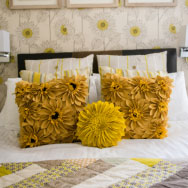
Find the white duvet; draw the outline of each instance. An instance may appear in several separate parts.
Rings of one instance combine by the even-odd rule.
[[[19,148],[17,136],[17,132],[8,130],[2,127],[0,131],[0,163],[9,162],[25,162],[32,161],[55,160],[69,159],[82,158],[106,158],[110,157],[129,158],[159,158],[171,160],[183,160],[188,157],[188,121],[180,122],[169,122],[169,134],[168,138],[161,140],[146,140],[123,140],[119,142],[118,146],[109,148],[101,149],[83,146],[79,143],[69,144],[59,144],[43,146],[38,147],[34,148],[23,149]]]

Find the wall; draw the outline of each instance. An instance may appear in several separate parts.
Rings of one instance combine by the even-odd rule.
[[[5,80],[9,77],[17,77],[17,69],[16,54],[21,53],[50,52],[80,51],[91,50],[108,50],[148,48],[159,48],[174,47],[178,48],[179,44],[180,29],[182,25],[188,24],[188,0],[178,0],[178,6],[171,8],[166,7],[160,8],[153,8],[149,7],[141,8],[125,8],[122,0],[121,7],[111,9],[107,8],[103,9],[78,9],[74,10],[65,8],[54,10],[12,10],[8,9],[8,0],[0,0],[0,29],[8,30],[11,34],[11,52],[12,54],[11,63],[7,64],[0,64],[0,110],[3,105],[6,94]],[[178,70],[185,70],[188,85],[188,64],[182,59],[178,59]]]

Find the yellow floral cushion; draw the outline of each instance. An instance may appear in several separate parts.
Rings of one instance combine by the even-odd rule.
[[[33,147],[42,145],[47,144],[62,143],[69,143],[74,141],[76,137],[75,137],[77,117],[79,113],[86,105],[86,99],[88,95],[88,87],[85,76],[73,76],[71,77],[66,77],[62,79],[53,80],[42,84],[31,83],[23,81],[17,83],[15,92],[16,94],[16,102],[19,108],[20,118],[20,145],[24,148],[29,147]]]
[[[125,134],[124,132],[125,126],[125,121],[123,117],[123,113],[119,111],[120,107],[115,107],[112,103],[97,101],[99,102],[90,104],[86,107],[81,112],[79,116],[79,120],[77,124],[77,134],[76,134],[81,141],[83,145],[97,147],[101,148],[115,146],[121,139]]]
[[[125,78],[119,75],[107,73],[102,79],[102,94],[105,101],[112,102],[116,106],[120,106],[123,113],[124,111],[124,115],[126,127],[125,134],[125,138],[133,138],[137,139],[154,138],[161,139],[167,136],[168,107],[169,102],[172,89],[172,84],[173,80],[168,77],[162,77],[158,76],[154,78],[137,77],[131,78]]]

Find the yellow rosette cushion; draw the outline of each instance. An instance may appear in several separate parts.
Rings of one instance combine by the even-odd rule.
[[[120,107],[116,107],[111,103],[98,101],[97,103],[88,104],[88,106],[84,108],[84,110],[80,112],[78,119],[77,128],[77,132],[76,134],[81,141],[83,145],[87,146],[103,148],[117,145],[118,141],[120,141],[122,137],[125,133],[125,122],[123,113],[119,111]]]
[[[125,133],[125,138],[144,139],[148,138],[152,138],[161,139],[167,137],[168,108],[168,104],[170,100],[170,96],[172,91],[172,84],[173,80],[168,77],[162,77],[158,76],[154,78],[137,77],[131,78],[126,78],[116,74],[107,73],[103,76],[102,81],[102,94],[105,101],[112,102],[116,106],[120,106],[121,110],[124,114],[125,122],[126,126]]]
[[[79,111],[85,107],[88,94],[88,87],[85,76],[73,76],[71,77],[65,77],[65,79],[52,80],[43,84],[31,83],[24,81],[17,83],[15,92],[16,94],[16,102],[19,108],[20,118],[20,137],[19,139],[21,147],[25,148],[29,147],[33,147],[47,144],[62,143],[69,143],[73,142],[76,138],[75,134],[76,132],[76,124],[78,116]]]

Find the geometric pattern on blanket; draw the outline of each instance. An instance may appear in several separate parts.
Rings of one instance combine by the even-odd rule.
[[[93,158],[89,159],[74,159],[66,160],[66,161],[77,165],[81,167],[85,167],[89,165],[90,164],[94,163],[97,159],[91,159]]]
[[[18,171],[22,170],[27,167],[33,164],[29,162],[27,163],[6,163],[1,165],[3,166],[8,170],[9,170],[13,173],[17,172]]]
[[[148,188],[156,184],[164,181],[171,177],[183,169],[185,165],[182,163],[170,162],[165,160],[157,159],[142,159],[106,158],[102,158],[100,159],[77,159],[57,160],[36,162],[22,163],[4,163],[0,164],[0,187],[17,188],[23,187],[38,188],[48,188],[46,187],[55,188],[61,187],[66,188],[134,188]],[[5,169],[5,170],[1,172],[1,169]],[[6,171],[11,172],[6,174]]]
[[[153,167],[146,170],[131,177],[131,178],[124,180],[121,182],[113,185],[108,188],[116,188],[133,187],[149,187],[153,185],[166,179],[177,172],[179,168],[178,169],[177,165],[170,163],[172,162],[164,161],[160,161],[158,164],[153,166]]]

